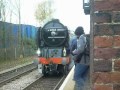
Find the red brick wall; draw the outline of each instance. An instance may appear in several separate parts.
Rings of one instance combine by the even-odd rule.
[[[93,90],[120,90],[120,0],[92,0],[92,7],[93,5],[91,12],[92,10],[91,14],[93,26],[93,46],[93,75],[92,80],[93,86]]]

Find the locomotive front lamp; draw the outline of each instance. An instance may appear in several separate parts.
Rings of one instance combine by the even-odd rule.
[[[63,51],[63,56],[66,56],[66,48],[64,48]]]
[[[90,0],[83,0],[83,5],[84,13],[86,14],[90,14]]]
[[[39,48],[38,49],[36,53],[39,55],[37,56],[40,56],[41,52]]]

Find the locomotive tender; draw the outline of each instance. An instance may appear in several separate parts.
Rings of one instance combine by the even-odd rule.
[[[67,65],[68,65],[70,60],[69,59],[69,54],[67,50],[69,46],[69,35],[67,27],[65,26],[61,23],[60,23],[58,19],[54,19],[56,20],[52,20],[45,24],[42,28],[40,27],[37,33],[37,39],[38,47],[40,51],[39,58],[39,63],[42,64],[42,71],[43,75],[52,74],[56,72],[59,73],[66,74],[67,69]]]

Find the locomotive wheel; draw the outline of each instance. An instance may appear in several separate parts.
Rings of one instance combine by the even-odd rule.
[[[67,66],[66,64],[64,67],[64,75],[67,75],[67,70],[68,72]]]
[[[47,70],[45,66],[46,65],[42,65],[42,74],[45,76],[47,76]]]
[[[67,74],[67,65],[60,65],[62,64],[58,65],[58,70],[60,74],[65,75]]]
[[[63,65],[59,64],[57,68],[57,69],[59,73],[59,74],[63,74]]]

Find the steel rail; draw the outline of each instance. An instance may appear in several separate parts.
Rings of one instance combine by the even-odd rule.
[[[2,73],[0,73],[0,87],[9,82],[15,79],[20,77],[21,76],[34,70],[37,68],[34,64],[35,63],[30,63],[16,68],[15,68],[11,70],[6,71]]]

